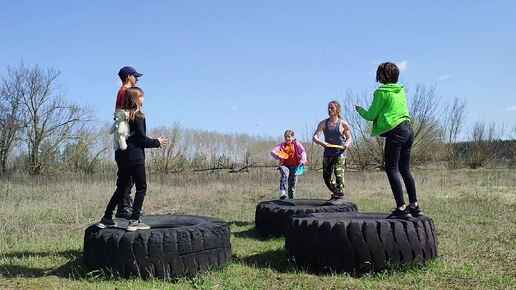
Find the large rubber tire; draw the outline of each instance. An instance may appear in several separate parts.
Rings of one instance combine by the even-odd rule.
[[[433,220],[428,217],[413,218],[410,220],[386,219],[388,213],[361,213],[316,213],[292,217],[285,235],[285,246],[290,257],[298,264],[309,268],[317,272],[344,271],[356,274],[361,274],[372,271],[378,272],[388,269],[395,269],[417,262],[421,263],[437,256],[436,236]]]
[[[289,199],[287,200],[274,200],[261,202],[257,204],[255,214],[255,224],[257,232],[260,236],[283,236],[289,223],[289,218],[293,215],[322,212],[353,212],[358,210],[356,204],[351,202],[335,203],[329,203],[328,200],[316,199]]]
[[[200,271],[227,263],[231,257],[230,228],[224,221],[215,218],[198,216],[178,215],[157,215],[155,216],[143,216],[142,221],[151,226],[151,230],[141,230],[129,232],[122,228],[114,228],[100,229],[95,225],[89,226],[85,231],[83,260],[87,270],[103,269],[125,277],[133,276],[142,278],[157,277],[165,279],[183,276],[190,276]]]

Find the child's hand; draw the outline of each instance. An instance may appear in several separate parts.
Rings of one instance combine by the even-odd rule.
[[[160,148],[167,144],[168,140],[165,138],[161,136],[157,138],[160,144]]]
[[[356,111],[358,112],[362,107],[360,105],[356,104],[354,106]]]

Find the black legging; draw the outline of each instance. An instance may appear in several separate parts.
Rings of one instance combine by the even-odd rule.
[[[108,204],[105,212],[104,217],[111,218],[114,210],[118,202],[123,199],[125,190],[129,180],[131,178],[135,185],[136,189],[135,197],[133,205],[133,210],[131,218],[136,220],[139,219],[141,210],[144,200],[146,193],[146,184],[145,165],[120,165],[119,163],[118,167],[116,189]]]
[[[397,207],[399,207],[405,204],[401,182],[399,177],[400,173],[404,182],[409,198],[409,202],[412,203],[417,202],[415,182],[410,170],[410,161],[411,149],[414,138],[414,134],[411,126],[408,121],[404,121],[391,130],[381,135],[386,137],[384,157],[385,161],[385,168],[396,203]]]
[[[123,199],[118,201],[117,207],[117,211],[119,212],[123,212],[127,209],[133,208],[132,207],[132,201],[133,203],[131,196],[131,189],[133,188],[134,184],[132,181],[132,178],[129,178],[129,180],[126,186],[125,191],[123,195]]]

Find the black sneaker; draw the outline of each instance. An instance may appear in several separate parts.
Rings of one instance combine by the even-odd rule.
[[[116,225],[116,224],[113,219],[109,218],[102,217],[100,221],[97,225],[99,228],[103,229],[111,227],[115,227]]]
[[[152,228],[150,226],[144,223],[140,220],[133,220],[133,219],[129,221],[129,224],[127,228],[128,231],[144,230]]]
[[[334,205],[337,204],[342,204],[346,202],[346,199],[344,197],[344,193],[333,193],[327,203],[330,204]]]
[[[423,216],[422,212],[419,206],[419,205],[414,208],[413,208],[409,206],[408,207],[409,211],[413,218],[414,216],[415,218]]]
[[[118,209],[115,215],[116,218],[121,218],[129,220],[131,219],[132,211],[132,207],[123,207],[125,208]]]
[[[408,207],[407,207],[403,210],[401,210],[397,208],[393,210],[391,214],[385,218],[389,219],[402,219],[406,220],[411,218],[413,217],[409,212]]]

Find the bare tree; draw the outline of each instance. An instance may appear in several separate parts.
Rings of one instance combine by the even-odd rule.
[[[97,166],[102,160],[104,154],[112,148],[111,142],[106,143],[103,139],[105,134],[102,130],[96,130],[92,128],[84,128],[78,132],[76,140],[72,140],[65,145],[62,155],[62,159],[65,170],[69,172],[84,173],[91,174],[97,172]]]
[[[22,140],[26,143],[29,162],[29,173],[34,174],[38,174],[42,172],[44,163],[44,158],[50,156],[54,156],[67,140],[76,139],[76,134],[89,120],[89,111],[65,99],[60,93],[60,85],[58,81],[60,74],[58,70],[51,68],[44,70],[38,66],[28,67],[22,64],[18,68],[13,70],[15,74],[19,75],[21,79],[21,83],[16,93],[20,95],[22,112],[23,112],[24,134]]]
[[[470,168],[475,169],[481,167],[485,167],[491,164],[500,157],[502,145],[501,138],[503,134],[503,129],[498,132],[497,131],[494,123],[489,123],[487,127],[485,122],[476,122],[473,128],[472,135],[472,139],[466,152],[467,154],[467,161]]]
[[[7,70],[7,76],[1,78],[0,97],[0,124],[0,174],[6,173],[7,167],[7,161],[15,143],[15,139],[23,127],[21,112],[21,97],[23,93],[23,70],[18,70],[8,67]],[[23,62],[19,65],[23,68]]]
[[[322,147],[312,141],[313,133],[315,132],[317,124],[317,120],[313,122],[314,126],[308,127],[305,123],[304,139],[308,141],[306,141],[304,147],[306,152],[307,158],[307,167],[311,170],[317,170],[322,169],[322,163],[323,151]]]
[[[441,131],[440,120],[445,113],[444,108],[440,105],[441,97],[436,93],[435,86],[428,87],[423,85],[417,85],[414,95],[409,95],[410,108],[409,112],[411,116],[414,133],[414,141],[412,149],[412,162],[421,163],[431,160],[433,158],[432,154],[436,149],[440,140],[439,136]]]
[[[206,169],[196,167],[201,166],[207,166],[211,168],[228,169],[257,166],[258,163],[265,166],[276,163],[269,153],[272,148],[277,141],[272,139],[264,138],[237,133],[225,133],[201,130],[195,130],[187,129],[184,134],[190,141],[191,146],[189,146],[188,157],[192,160],[191,165],[197,169]]]
[[[150,168],[156,172],[166,173],[181,172],[187,168],[188,162],[187,154],[189,143],[185,142],[185,138],[183,134],[183,130],[177,123],[171,128],[162,127],[153,129],[150,135],[155,137],[164,136],[168,139],[168,144],[163,148],[159,150],[150,150]]]
[[[449,169],[457,168],[460,158],[460,153],[456,145],[458,138],[463,126],[465,115],[465,110],[466,104],[464,99],[454,98],[453,103],[446,108],[446,114],[443,119],[445,120],[442,125],[444,138],[445,156],[445,160],[447,164]]]

